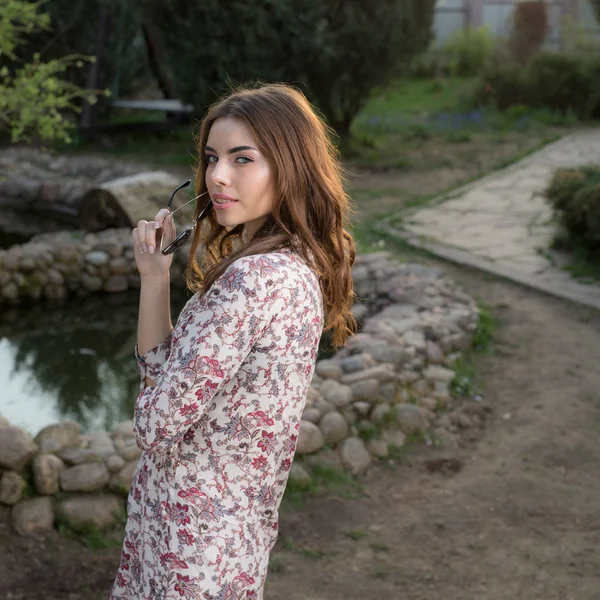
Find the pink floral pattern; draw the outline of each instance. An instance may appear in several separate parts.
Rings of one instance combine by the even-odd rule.
[[[139,446],[144,450],[135,475],[128,501],[128,520],[122,558],[110,599],[145,600],[261,600],[269,556],[277,536],[279,507],[295,450],[300,423],[323,329],[322,297],[316,275],[294,252],[284,249],[273,253],[237,259],[202,299],[196,295],[186,304],[168,340],[138,359],[142,388],[135,407],[134,428]],[[145,376],[156,381],[156,387],[144,387]]]

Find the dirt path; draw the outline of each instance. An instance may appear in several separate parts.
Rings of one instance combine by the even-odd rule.
[[[479,370],[486,385],[483,406],[492,408],[484,424],[471,416],[472,426],[464,429],[464,445],[459,450],[418,448],[396,467],[379,466],[371,471],[365,483],[368,496],[349,501],[330,496],[310,500],[304,508],[283,513],[280,542],[274,551],[265,600],[378,600],[383,599],[434,600],[598,600],[600,596],[600,511],[598,505],[600,490],[600,315],[499,281],[446,267],[471,293],[487,301],[500,321],[492,354],[479,359]],[[107,597],[119,558],[119,547],[92,551],[65,537],[51,536],[44,541],[17,538],[4,532],[0,537],[0,598],[15,600],[100,600]],[[433,457],[450,458],[449,467],[460,467],[457,473],[427,472]],[[473,401],[458,409],[467,414]]]
[[[500,321],[493,353],[478,362],[485,382],[485,401],[493,410],[479,440],[456,452],[438,451],[442,457],[458,459],[464,467],[454,477],[427,473],[424,465],[433,452],[424,448],[410,455],[406,463],[392,470],[382,467],[371,473],[367,486],[370,497],[354,501],[343,501],[332,498],[312,501],[302,513],[284,515],[282,532],[287,550],[279,549],[273,558],[278,570],[269,576],[266,599],[309,600],[374,599],[517,600],[598,600],[600,596],[600,513],[598,501],[600,490],[600,315],[507,284],[463,273],[456,276],[475,294],[488,301]]]

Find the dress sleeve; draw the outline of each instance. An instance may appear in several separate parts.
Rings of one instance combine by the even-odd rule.
[[[180,442],[186,433],[206,412],[214,395],[234,376],[254,345],[269,325],[275,314],[274,304],[282,295],[275,290],[271,291],[272,279],[262,277],[251,261],[240,259],[233,263],[175,329],[176,333],[171,334],[170,355],[165,364],[156,370],[156,386],[146,386],[141,392],[136,402],[134,414],[134,428],[138,445],[146,451],[164,453]]]
[[[163,342],[150,350],[143,355],[139,355],[137,343],[135,349],[135,356],[137,361],[140,378],[140,389],[145,388],[145,379],[150,378],[154,380],[159,376],[161,369],[169,359],[171,351],[172,331]]]

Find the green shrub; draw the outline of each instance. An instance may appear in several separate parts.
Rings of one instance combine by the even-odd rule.
[[[520,66],[510,63],[504,64],[497,64],[486,69],[481,78],[481,81],[474,94],[474,104],[490,104],[501,110],[505,110],[515,105],[519,105],[530,106],[524,70]]]
[[[545,108],[564,115],[572,114],[581,119],[587,119],[596,115],[600,107],[600,60],[549,52],[544,52],[537,55],[524,66],[511,62],[495,64],[485,71],[476,90],[474,99],[476,104],[492,104],[504,111],[515,105],[525,106],[531,108]]]
[[[457,31],[442,44],[437,45],[415,58],[411,64],[410,71],[411,76],[417,78],[427,78],[443,76],[458,77],[471,77],[479,75],[484,68],[489,64],[499,48],[499,43],[488,26],[473,28],[467,28]]]
[[[575,168],[561,168],[556,171],[544,194],[552,207],[561,229],[556,241],[560,247],[571,250],[585,250],[588,256],[595,259],[600,258],[600,165],[589,165]]]
[[[599,100],[600,82],[591,63],[578,57],[549,52],[544,52],[535,56],[525,69],[526,85],[531,98],[531,105],[538,107],[545,106],[554,110],[564,113],[572,111],[581,118],[589,118]]]
[[[497,50],[497,41],[488,26],[474,28],[468,28],[455,32],[442,46],[442,53],[448,57],[448,75],[461,77],[474,76],[478,75],[489,63]]]

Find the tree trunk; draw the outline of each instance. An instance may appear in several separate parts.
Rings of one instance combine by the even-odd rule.
[[[181,182],[166,172],[157,171],[140,173],[107,182],[98,187],[88,190],[83,196],[79,205],[78,216],[79,225],[83,230],[91,232],[116,227],[133,227],[141,220],[152,220],[158,211],[166,206],[173,191]],[[176,208],[186,201],[185,192],[180,192],[175,200],[172,208]]]
[[[90,232],[116,227],[132,227],[141,219],[152,220],[160,208],[166,207],[173,191],[182,181],[167,172],[153,171],[118,178],[96,185],[84,178],[72,178],[59,181],[43,181],[14,176],[0,180],[0,212],[12,215],[11,221],[21,220],[32,225],[27,231],[28,235],[61,229],[81,228]],[[174,200],[173,209],[184,203],[188,197],[182,190]],[[4,228],[0,218],[0,230]]]

